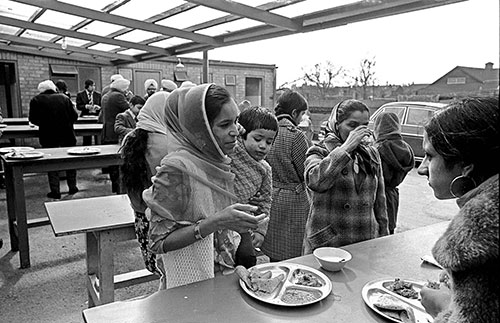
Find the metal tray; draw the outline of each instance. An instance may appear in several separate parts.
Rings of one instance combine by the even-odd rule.
[[[413,299],[407,298],[393,292],[386,288],[387,284],[394,282],[395,278],[388,278],[386,279],[380,279],[369,282],[362,288],[362,296],[365,303],[374,311],[380,315],[394,322],[402,323],[402,321],[387,315],[378,309],[374,304],[375,299],[381,294],[386,294],[391,295],[412,308],[414,313],[415,317],[417,323],[429,323],[433,322],[432,316],[427,313],[420,302],[420,293],[418,299]],[[412,279],[406,279],[400,278],[400,279],[413,285],[413,289],[419,293],[425,282],[410,280]]]
[[[291,307],[309,305],[320,301],[327,297],[331,292],[332,288],[332,284],[329,278],[321,272],[313,268],[303,265],[291,263],[266,263],[253,266],[263,272],[271,270],[273,278],[283,273],[285,277],[275,290],[270,294],[255,292],[249,289],[244,282],[240,278],[240,286],[248,295],[258,300],[271,304]],[[296,284],[294,276],[294,272],[298,270],[309,273],[318,279],[323,285],[319,287],[313,287]],[[292,303],[286,302],[282,299],[286,293],[295,292],[295,291],[308,293],[313,299],[298,303]]]

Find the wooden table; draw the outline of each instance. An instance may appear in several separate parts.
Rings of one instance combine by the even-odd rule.
[[[104,322],[108,323],[199,322],[235,322],[242,323],[267,322],[278,323],[301,322],[351,322],[355,323],[376,322],[388,322],[365,305],[361,292],[364,285],[373,280],[387,278],[392,279],[397,277],[424,281],[428,279],[437,280],[440,269],[422,262],[420,256],[431,253],[431,249],[438,237],[443,233],[449,222],[443,222],[438,224],[343,247],[352,254],[353,258],[342,271],[333,273],[322,270],[312,255],[295,258],[288,261],[305,265],[321,270],[329,277],[333,284],[332,294],[320,302],[308,306],[298,307],[283,307],[270,305],[256,300],[249,296],[241,289],[236,275],[222,276],[192,284],[158,292],[144,298],[109,304],[84,310],[83,315],[85,322],[90,323]]]
[[[117,165],[121,165],[123,162],[118,151],[120,145],[99,145],[94,147],[101,149],[100,154],[90,155],[69,155],[67,152],[68,147],[57,148],[37,149],[37,151],[44,153],[44,157],[37,159],[19,160],[7,159],[4,154],[0,156],[2,160],[5,173],[7,208],[8,213],[11,248],[12,251],[19,251],[21,268],[30,268],[28,228],[49,224],[48,218],[44,218],[27,220],[23,175],[27,173],[45,173],[49,171],[58,171],[74,169],[100,168]]]
[[[136,284],[158,279],[158,277],[145,269],[114,276],[114,252],[117,242],[135,239],[134,222],[135,217],[128,196],[123,194],[109,196],[44,203],[54,233],[57,237],[82,233],[86,234],[86,258],[87,270],[86,283],[88,294],[89,307],[114,302],[114,290]]]
[[[28,117],[17,117],[15,118],[3,118],[2,124],[3,123],[7,125],[28,125],[29,123]],[[98,116],[86,116],[84,117],[79,117],[76,122],[77,123],[97,123],[98,121]]]
[[[1,128],[2,134],[1,139],[14,139],[34,138],[38,137],[39,130],[37,126],[31,126],[26,124],[24,125],[7,125],[7,127]],[[75,136],[91,136],[100,137],[103,125],[98,123],[83,123],[79,124],[74,124]]]

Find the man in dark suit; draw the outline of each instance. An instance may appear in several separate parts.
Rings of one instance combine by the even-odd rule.
[[[98,115],[101,108],[101,94],[95,90],[95,84],[93,80],[88,79],[85,82],[85,89],[77,94],[76,100],[76,104],[77,110],[81,111],[80,116],[91,115]]]
[[[119,142],[121,143],[124,137],[135,128],[139,112],[145,103],[145,100],[141,97],[136,95],[130,100],[129,105],[129,109],[122,113],[119,113],[116,117],[114,128],[115,132],[119,138]]]
[[[101,108],[101,94],[95,90],[95,84],[93,80],[87,79],[85,82],[85,89],[77,94],[76,99],[76,106],[77,110],[81,111],[80,116],[94,115],[98,115]],[[83,136],[83,145],[87,146],[92,144],[92,136]]]
[[[63,147],[76,146],[76,139],[73,127],[74,122],[78,119],[78,114],[69,98],[65,95],[61,93],[57,93],[55,84],[49,80],[41,82],[38,86],[39,94],[32,98],[30,102],[29,117],[29,121],[39,127],[39,139],[40,145],[44,148]],[[48,198],[61,199],[58,171],[53,171],[48,173],[50,191],[47,195]],[[78,192],[76,184],[76,170],[68,170],[66,173],[67,184],[69,189],[69,194],[74,194]]]
[[[115,133],[114,128],[117,114],[124,112],[129,108],[129,105],[125,95],[128,91],[130,81],[122,78],[114,81],[110,86],[111,89],[102,97],[102,109],[99,117],[102,121],[103,127],[101,134],[101,138],[102,144],[118,144],[118,135]],[[112,184],[112,192],[116,193],[120,193],[119,176],[119,166],[111,166],[106,169],[109,173]]]

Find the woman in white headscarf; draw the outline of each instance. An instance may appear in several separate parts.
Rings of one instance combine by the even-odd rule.
[[[256,212],[258,207],[246,204],[234,204],[237,199],[233,192],[234,175],[230,170],[230,161],[227,156],[235,147],[238,134],[238,107],[225,88],[212,84],[180,88],[172,92],[167,100],[167,125],[178,147],[164,158],[153,179],[153,185],[142,194],[148,208],[146,213],[150,221],[150,250],[162,256],[165,267],[167,289],[211,278],[220,273],[231,272],[235,265],[236,240],[234,232],[246,232],[250,229],[254,230],[258,228],[259,221],[263,221],[268,215],[253,216],[252,212]]]
[[[140,245],[141,252],[147,269],[152,272],[163,277],[163,267],[160,259],[157,263],[155,254],[148,250],[148,240],[149,222],[145,215],[146,205],[142,199],[142,191],[151,185],[151,178],[156,172],[155,167],[159,166],[161,160],[167,153],[169,148],[166,121],[165,106],[169,93],[165,92],[159,92],[152,95],[142,108],[138,115],[138,121],[134,130],[127,134],[124,138],[121,149],[121,153],[124,160],[121,170],[123,177],[123,183],[130,200],[135,213],[135,232]]]

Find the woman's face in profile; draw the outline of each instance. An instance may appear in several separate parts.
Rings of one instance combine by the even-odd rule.
[[[341,141],[345,142],[350,132],[360,126],[364,125],[368,125],[369,121],[369,111],[353,111],[348,118],[341,122],[338,126],[338,131]]]
[[[214,120],[212,127],[212,132],[219,146],[224,153],[227,154],[231,153],[235,147],[238,134],[239,134],[237,120],[238,120],[239,110],[233,99],[231,101],[223,105],[220,112]]]
[[[450,185],[455,177],[462,175],[462,169],[458,164],[454,165],[452,169],[448,169],[445,165],[442,155],[438,154],[429,140],[427,134],[424,132],[423,147],[425,154],[424,160],[423,160],[418,169],[418,175],[427,176],[429,186],[433,189],[435,197],[438,199],[449,199],[454,198],[450,191]]]

